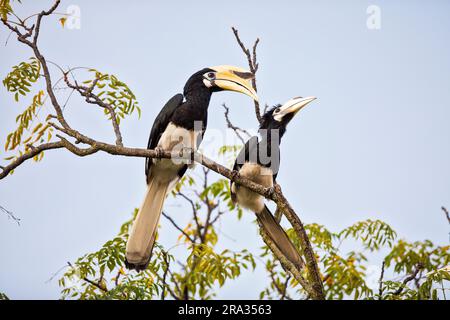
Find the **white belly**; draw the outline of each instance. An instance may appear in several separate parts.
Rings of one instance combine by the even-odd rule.
[[[273,173],[271,169],[263,167],[253,163],[245,163],[239,171],[240,175],[254,182],[267,187],[273,187]],[[237,188],[233,182],[232,187],[232,192],[236,194],[236,199],[240,206],[247,208],[251,210],[256,213],[258,213],[262,211],[264,207],[264,197],[246,188],[241,186]]]
[[[195,150],[197,145],[196,143],[198,135],[200,134],[200,131],[190,131],[181,127],[177,126],[170,122],[169,124],[158,142],[158,147],[168,151],[179,151],[183,148],[191,148]]]
[[[158,142],[157,147],[167,151],[179,152],[186,148],[197,150],[197,137],[202,132],[196,131],[190,131],[170,123],[169,124],[164,132],[161,136]],[[178,178],[178,172],[185,164],[192,166],[193,164],[189,161],[177,159],[152,159],[153,164],[150,170],[150,175],[155,178],[161,181],[165,181],[169,182]]]

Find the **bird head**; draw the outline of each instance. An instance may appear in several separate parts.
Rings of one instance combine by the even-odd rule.
[[[239,92],[249,96],[258,102],[258,97],[256,91],[253,89],[251,81],[253,78],[253,74],[247,70],[237,67],[225,65],[212,67],[205,68],[192,75],[186,84],[185,88],[185,92],[195,88],[200,89],[199,87],[206,88],[212,92],[225,90]]]
[[[287,125],[300,110],[311,102],[317,98],[313,97],[297,97],[292,99],[291,99],[282,105],[278,104],[270,109],[263,115],[261,124],[259,129],[280,129],[285,130]]]

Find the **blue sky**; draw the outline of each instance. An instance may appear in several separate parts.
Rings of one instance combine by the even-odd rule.
[[[81,8],[81,28],[76,30],[61,29],[56,18],[45,19],[41,32],[40,47],[48,59],[66,67],[87,66],[115,74],[135,91],[143,111],[141,121],[131,118],[123,123],[124,143],[130,146],[145,146],[152,122],[162,106],[173,94],[180,92],[188,76],[203,67],[224,64],[246,66],[246,62],[234,40],[230,27],[237,27],[246,43],[260,36],[258,85],[261,102],[270,104],[281,103],[297,95],[319,97],[291,123],[282,144],[282,163],[278,179],[285,193],[304,221],[321,223],[333,230],[338,230],[354,222],[368,218],[384,220],[397,230],[400,237],[412,240],[430,239],[438,243],[448,243],[449,228],[440,209],[442,205],[450,206],[450,90],[449,1],[389,1],[229,1],[223,2],[201,1],[190,2],[160,1],[72,1],[63,1],[59,11],[63,13],[70,4]],[[83,254],[94,250],[115,235],[134,207],[139,205],[145,189],[142,159],[128,159],[99,154],[85,158],[76,158],[63,150],[46,153],[43,163],[22,165],[12,176],[0,181],[0,205],[14,212],[23,221],[19,227],[0,213],[0,290],[13,298],[59,298],[57,281],[45,282],[61,267]],[[209,129],[224,130],[225,124],[220,104],[226,102],[236,125],[251,129],[256,126],[250,99],[234,93],[217,93],[210,102]],[[66,115],[73,126],[101,140],[114,141],[109,124],[100,114],[74,97],[66,108]],[[240,223],[233,217],[224,217],[221,228],[233,240],[224,240],[223,246],[256,249],[262,244],[248,212]],[[225,298],[258,298],[253,288],[262,289],[265,277],[262,269],[245,274],[239,281],[228,284],[218,296]],[[12,66],[30,57],[32,52],[11,38],[5,47],[8,31],[0,28],[1,55],[0,74],[4,77]],[[15,116],[23,107],[2,87],[0,91],[0,141],[15,128]],[[366,8],[373,4],[381,8],[381,30],[368,30]],[[25,1],[17,11],[26,15],[48,7],[51,1]],[[171,237],[162,235],[162,241],[170,245]],[[162,231],[174,229],[165,222]]]

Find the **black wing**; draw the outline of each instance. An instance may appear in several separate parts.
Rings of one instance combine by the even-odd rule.
[[[166,103],[159,113],[154,122],[151,130],[148,142],[147,149],[154,149],[157,145],[160,138],[162,134],[165,130],[170,121],[172,116],[175,111],[182,103],[184,98],[182,94],[176,94]],[[145,173],[148,180],[148,174],[152,163],[149,158],[146,158],[145,167]]]
[[[249,153],[254,157],[250,159],[250,162],[256,162],[252,159],[257,159],[256,163],[271,169],[273,173],[273,181],[275,182],[277,177],[280,165],[280,144],[274,144],[266,139],[261,139],[256,148]]]
[[[239,171],[245,162],[250,160],[251,159],[255,159],[252,161],[256,161],[258,154],[258,138],[257,136],[253,136],[248,140],[240,151],[240,152],[237,157],[233,166],[233,171]],[[231,191],[231,186],[233,182],[230,179],[230,189]]]
[[[244,163],[247,162],[257,163],[261,164],[262,162],[260,158],[261,156],[259,151],[261,147],[263,151],[264,150],[269,150],[267,144],[267,140],[259,141],[258,136],[253,136],[246,142],[244,146],[241,150],[236,159],[233,167],[233,171],[239,171]],[[275,183],[278,172],[280,160],[280,154],[279,149],[276,150],[271,150],[271,154],[267,155],[263,153],[264,156],[268,158],[269,162],[264,164],[264,165],[268,167],[272,167],[273,172],[273,180]],[[278,162],[272,162],[271,157],[274,151],[278,154],[276,154]],[[230,191],[233,182],[230,180]],[[235,196],[231,193],[232,199]]]

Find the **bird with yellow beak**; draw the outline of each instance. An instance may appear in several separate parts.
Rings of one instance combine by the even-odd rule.
[[[153,124],[148,143],[148,149],[162,149],[166,151],[179,151],[183,149],[197,150],[207,126],[207,113],[211,95],[215,92],[226,90],[242,93],[257,101],[257,95],[251,84],[252,73],[244,69],[232,66],[222,65],[203,69],[193,74],[185,84],[183,94],[177,94],[168,101],[159,113]],[[147,191],[143,202],[133,223],[126,247],[126,266],[131,269],[142,270],[146,268],[150,260],[160,217],[166,196],[185,173],[189,165],[185,162],[173,159],[146,159],[145,169],[147,186]]]
[[[315,97],[295,97],[282,105],[280,104],[273,107],[266,111],[262,118],[260,126],[259,136],[254,136],[247,141],[236,159],[233,170],[239,172],[239,175],[268,188],[273,187],[277,177],[281,159],[280,154],[280,143],[289,123],[299,111],[316,99]],[[264,197],[254,192],[231,181],[230,184],[230,195],[233,202],[238,203],[241,207],[250,209],[255,213],[258,220],[274,243],[287,259],[289,260],[300,269],[302,268],[302,260],[298,251],[289,238],[284,230],[276,220],[264,202]]]

